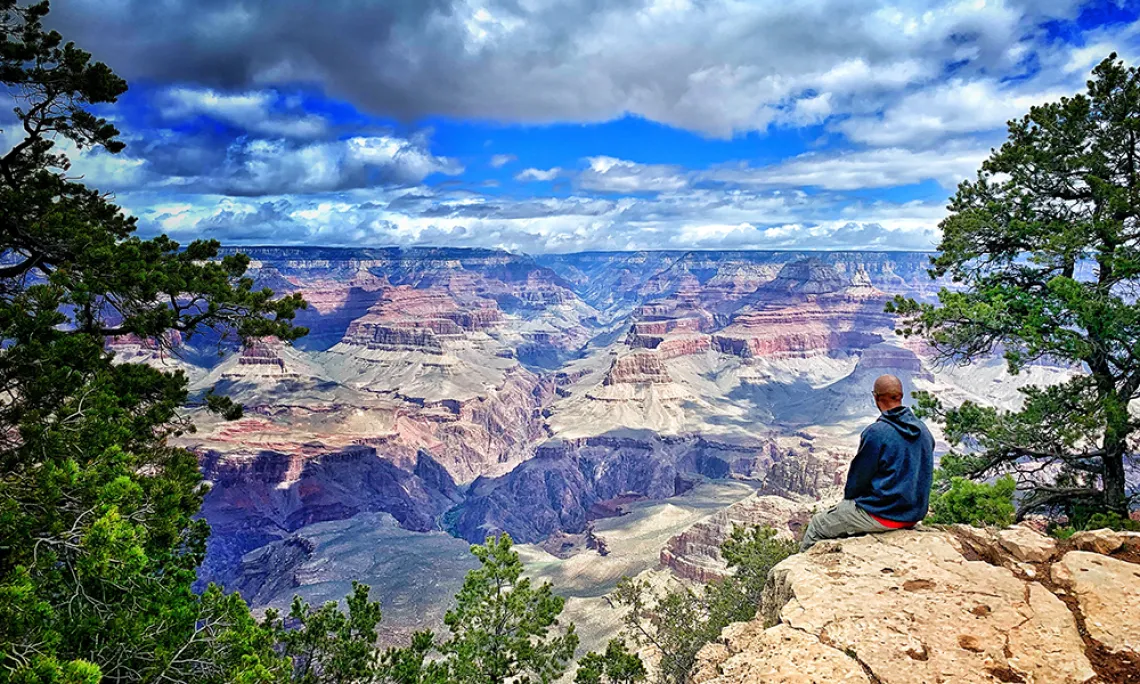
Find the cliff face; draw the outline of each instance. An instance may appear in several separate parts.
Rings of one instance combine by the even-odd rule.
[[[583,533],[590,520],[608,515],[613,501],[621,499],[661,499],[681,493],[691,486],[690,474],[722,479],[734,472],[748,475],[767,466],[773,453],[770,443],[747,446],[722,444],[695,437],[666,438],[632,431],[628,434],[551,441],[538,448],[536,456],[500,478],[481,478],[473,483],[464,502],[449,514],[451,531],[469,541],[482,542],[488,535],[507,532],[519,542],[538,542],[555,533]]]
[[[439,528],[437,518],[461,499],[454,482],[431,456],[421,452],[410,472],[379,456],[373,448],[355,447],[332,453],[292,454],[264,451],[252,454],[206,454],[201,458],[203,473],[211,487],[203,503],[202,514],[212,525],[208,557],[199,574],[203,579],[228,583],[238,569],[236,561],[246,552],[279,539],[304,526],[323,521],[345,519],[362,512],[386,512],[405,529],[424,532]],[[297,557],[297,549],[290,549],[290,557]]]
[[[1063,544],[1023,526],[995,532],[957,525],[947,530],[919,529],[826,542],[782,562],[771,572],[757,621],[732,625],[700,654],[695,683],[720,684],[751,682],[1033,682],[1037,683],[1136,682],[1140,674],[1140,534],[1103,531],[1082,534]]]

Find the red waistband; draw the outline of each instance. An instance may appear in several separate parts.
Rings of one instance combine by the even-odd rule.
[[[918,523],[912,522],[902,522],[894,521],[879,517],[872,514],[868,513],[872,518],[884,526],[891,529],[897,529],[912,528]]]

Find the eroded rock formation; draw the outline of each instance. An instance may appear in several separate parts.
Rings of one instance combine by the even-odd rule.
[[[697,684],[756,682],[1028,682],[1043,683],[1134,682],[1140,674],[1140,576],[1140,534],[1117,533],[1120,544],[1111,556],[1073,549],[1073,543],[1057,542],[1025,527],[996,532],[958,526],[947,530],[923,529],[824,542],[779,564],[771,573],[757,621],[733,625],[700,653]]]
[[[754,469],[767,467],[773,451],[771,445],[742,446],[720,443],[697,437],[664,438],[648,432],[575,439],[553,440],[539,447],[535,456],[500,478],[481,478],[472,483],[465,501],[451,513],[451,531],[472,542],[481,542],[489,535],[508,531],[517,542],[538,542],[555,533],[583,534],[590,520],[607,515],[607,503],[615,500],[662,499],[683,492],[691,486],[687,474],[719,478],[741,471],[750,474]]]
[[[744,306],[734,314],[730,323],[712,336],[712,343],[720,352],[747,357],[808,356],[861,349],[883,340],[882,330],[890,326],[890,318],[882,313],[886,297],[884,293],[870,286],[867,278],[861,276],[858,284],[817,259],[813,258],[786,264],[774,280],[762,286],[744,300]]]
[[[810,513],[811,503],[807,500],[798,501],[781,496],[761,495],[746,499],[694,525],[684,532],[671,538],[661,552],[660,559],[662,565],[669,568],[679,577],[704,583],[726,577],[731,574],[720,553],[720,548],[729,537],[734,527],[759,525],[775,528],[784,538],[789,538],[804,524]]]
[[[635,352],[615,358],[602,384],[607,385],[653,383],[659,384],[670,383],[672,379],[659,354],[649,350]]]

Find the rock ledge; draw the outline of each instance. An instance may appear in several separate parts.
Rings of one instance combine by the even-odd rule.
[[[1140,534],[1099,532],[1096,546],[1113,549],[1110,556],[1093,552],[1091,541],[1060,543],[1023,526],[999,531],[956,526],[949,528],[923,528],[824,543],[780,563],[771,573],[757,621],[732,625],[700,653],[694,679],[697,684],[741,684],[745,682],[866,682],[870,683],[961,682],[1030,682],[1035,683],[1140,682],[1140,593]]]

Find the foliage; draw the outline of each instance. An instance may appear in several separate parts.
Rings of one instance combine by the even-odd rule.
[[[271,610],[267,614],[263,626],[273,636],[279,650],[292,664],[292,681],[301,684],[330,684],[342,682],[366,682],[376,678],[380,668],[375,645],[378,637],[376,628],[381,619],[380,604],[369,600],[369,586],[353,582],[353,589],[346,599],[348,611],[343,613],[336,602],[328,602],[315,610],[298,596],[294,597],[287,621]]]
[[[1092,515],[1085,523],[1083,529],[1090,530],[1106,528],[1118,531],[1140,531],[1140,521],[1133,520],[1130,518],[1125,518],[1114,512],[1103,513],[1099,512]]]
[[[1015,479],[1007,475],[991,483],[979,483],[960,477],[946,478],[940,470],[936,475],[930,503],[930,513],[926,520],[930,523],[980,525],[1007,527],[1013,523],[1014,515],[1013,499],[1016,486]]]
[[[1053,536],[1063,540],[1069,538],[1077,532],[1084,530],[1108,529],[1120,531],[1140,532],[1140,521],[1125,518],[1113,512],[1098,512],[1084,517],[1077,517],[1070,520],[1070,525],[1063,526],[1054,522],[1050,524],[1047,531]]]
[[[1042,359],[1070,366],[1077,374],[1058,386],[1026,388],[1023,408],[1010,412],[969,403],[949,409],[930,396],[920,398],[928,413],[945,424],[948,439],[959,451],[941,465],[948,475],[981,479],[1012,472],[1029,495],[1020,502],[1017,517],[1034,510],[1064,510],[1080,505],[1126,515],[1130,504],[1125,485],[1125,460],[1133,456],[1137,423],[1127,408],[1140,394],[1140,304],[1134,295],[1140,280],[1140,194],[1136,190],[1140,146],[1140,72],[1111,56],[1095,67],[1086,92],[1032,108],[1025,117],[1008,123],[1008,140],[984,162],[975,180],[961,183],[941,224],[942,238],[930,275],[947,276],[958,286],[941,290],[938,305],[899,298],[887,309],[902,314],[900,333],[924,335],[946,360],[964,363],[1001,351],[1012,373]]]
[[[439,647],[446,660],[450,681],[474,684],[497,684],[510,680],[514,682],[551,682],[564,674],[579,642],[573,625],[569,625],[564,633],[552,632],[565,603],[565,598],[554,595],[549,582],[534,588],[530,579],[521,577],[523,566],[509,536],[504,534],[497,538],[489,537],[484,545],[472,546],[472,552],[480,562],[480,567],[469,571],[456,598],[457,606],[445,615],[445,623],[452,636]]]
[[[656,590],[646,581],[623,577],[613,594],[610,601],[628,609],[624,619],[629,635],[635,642],[651,646],[660,655],[658,679],[663,682],[681,684],[687,681],[701,647],[717,638],[729,623],[753,619],[759,607],[763,588],[770,570],[783,559],[795,553],[798,547],[794,541],[776,538],[776,530],[766,527],[734,527],[730,537],[722,546],[722,555],[734,574],[722,580],[711,582],[701,592],[686,585],[664,591]]]
[[[429,631],[422,631],[414,634],[409,646],[401,648],[390,648],[380,656],[380,663],[375,681],[379,684],[443,684],[448,682],[446,663],[441,661],[429,661],[428,658],[435,646],[435,635]]]
[[[188,399],[186,376],[141,365],[115,363],[106,348],[108,335],[134,335],[168,347],[206,332],[212,341],[234,336],[275,335],[289,341],[306,332],[292,325],[300,297],[275,298],[244,275],[249,259],[238,254],[220,258],[217,243],[201,241],[183,247],[164,237],[146,240],[134,236],[136,222],[100,193],[67,177],[69,162],[58,143],[114,155],[124,147],[114,126],[88,109],[114,101],[127,87],[111,70],[42,25],[48,3],[19,6],[12,0],[0,0],[0,80],[17,107],[20,137],[0,159],[0,583],[0,682],[270,681],[283,671],[268,634],[255,623],[241,599],[211,588],[199,597],[190,590],[209,534],[205,523],[195,519],[203,491],[194,455],[168,445],[166,439],[191,428],[180,411]],[[239,412],[232,402],[214,396],[209,407],[234,416]]]
[[[619,639],[609,640],[604,653],[590,652],[581,658],[575,679],[575,684],[632,684],[646,680],[647,673],[644,665],[638,656],[629,652],[624,641]]]

